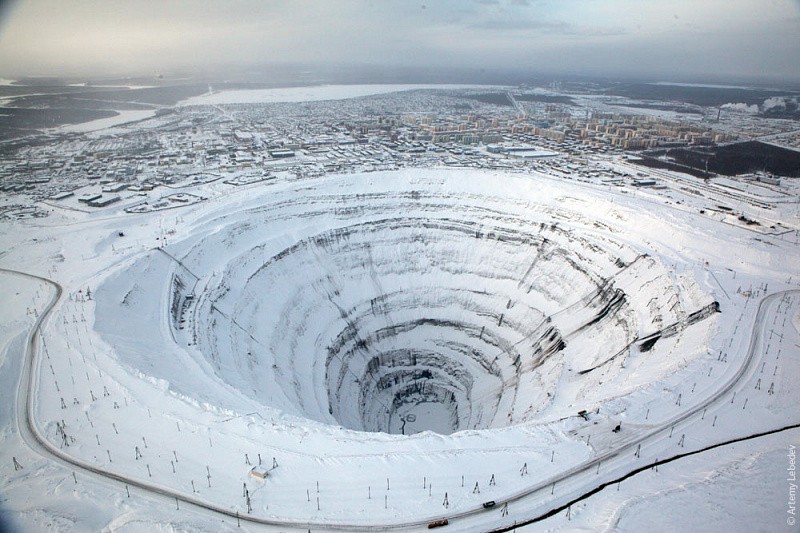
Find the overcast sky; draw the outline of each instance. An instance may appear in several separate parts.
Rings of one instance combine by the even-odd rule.
[[[642,75],[662,79],[732,76],[800,79],[800,0],[219,0],[19,0],[0,9],[0,76],[75,74],[85,76],[154,74],[174,70],[287,63],[358,64],[493,69],[519,69],[535,72],[574,74]]]

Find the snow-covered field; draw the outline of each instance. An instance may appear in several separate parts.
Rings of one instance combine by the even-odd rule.
[[[121,110],[116,111],[117,115],[113,117],[98,119],[82,123],[61,126],[56,130],[66,132],[87,132],[99,130],[132,122],[143,120],[152,117],[156,114],[156,110]]]
[[[184,100],[179,105],[214,105],[251,103],[306,102],[314,101],[347,99],[396,92],[423,89],[457,89],[474,88],[487,89],[493,86],[479,85],[458,85],[392,84],[388,85],[372,84],[364,85],[332,85],[289,87],[284,88],[229,90],[215,91],[210,87],[209,93]]]
[[[148,214],[57,212],[45,219],[0,227],[0,267],[39,275],[58,282],[64,290],[36,337],[32,386],[34,428],[52,450],[39,450],[8,403],[2,410],[0,506],[9,520],[25,530],[217,530],[243,528],[277,530],[425,529],[429,522],[448,517],[452,531],[485,531],[529,520],[649,461],[797,422],[797,377],[800,373],[800,300],[797,285],[798,246],[721,222],[675,204],[537,175],[431,168],[249,185],[215,196],[193,186],[192,192],[212,199],[170,212]],[[724,531],[733,522],[715,519],[733,508],[738,522],[774,532],[786,526],[787,482],[780,478],[780,450],[798,442],[796,431],[738,445],[735,457],[716,450],[708,467],[700,454],[636,476],[546,521],[528,528],[641,530],[653,513],[680,518],[685,527]],[[26,335],[56,290],[43,281],[0,273],[3,390],[15,390],[24,361]],[[711,484],[735,493],[740,503],[717,506],[704,493]],[[686,503],[698,498],[708,502],[697,521],[685,515]],[[761,500],[749,505],[743,499],[754,486],[770,486]],[[737,484],[733,474],[741,471],[760,480]],[[249,473],[258,464],[270,471],[262,481]],[[27,398],[26,382],[14,401]]]

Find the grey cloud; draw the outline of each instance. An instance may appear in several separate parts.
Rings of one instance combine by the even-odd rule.
[[[315,0],[228,0],[221,2],[138,0],[82,0],[68,3],[55,0],[26,0],[0,10],[0,77],[19,74],[69,72],[149,73],[172,67],[234,64],[243,66],[295,62],[337,64],[372,63],[388,68],[393,66],[475,68],[493,67],[542,69],[569,73],[663,73],[673,77],[683,74],[739,72],[746,75],[781,75],[800,78],[800,66],[795,59],[800,46],[800,0],[772,0],[749,10],[747,0],[732,0],[724,27],[716,21],[721,12],[697,7],[688,0],[677,0],[669,5],[638,0],[416,0],[338,0],[332,3]]]
[[[517,18],[492,18],[469,24],[468,27],[473,29],[490,30],[521,30],[538,31],[550,33],[571,33],[575,31],[574,27],[564,22],[553,22],[528,20]]]

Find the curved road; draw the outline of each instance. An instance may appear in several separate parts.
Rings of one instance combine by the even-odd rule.
[[[40,454],[68,467],[74,467],[108,480],[115,481],[144,490],[152,494],[175,500],[236,519],[255,524],[303,529],[357,531],[393,530],[426,527],[430,521],[447,517],[451,522],[487,512],[481,507],[421,520],[385,525],[375,525],[273,520],[246,515],[182,493],[101,469],[93,465],[70,456],[56,447],[39,432],[34,419],[34,380],[38,351],[38,333],[55,305],[61,297],[63,290],[59,284],[46,278],[18,271],[0,268],[0,272],[5,272],[30,278],[49,284],[54,290],[53,296],[39,316],[28,334],[25,356],[17,388],[16,409],[17,425],[21,436],[28,446]],[[497,502],[498,506],[525,498],[580,475],[594,472],[598,465],[623,456],[633,457],[633,451],[635,447],[657,437],[674,426],[685,422],[703,410],[719,402],[732,391],[753,366],[756,349],[764,332],[762,328],[768,308],[773,301],[791,293],[800,293],[800,290],[787,290],[771,294],[761,299],[754,324],[747,353],[740,367],[717,392],[691,408],[675,416],[647,432],[627,439],[613,449],[597,456],[592,459],[508,496]],[[558,508],[557,500],[568,497],[563,495],[547,503],[547,507]],[[593,486],[600,481],[592,474]],[[579,481],[579,488],[587,485]]]

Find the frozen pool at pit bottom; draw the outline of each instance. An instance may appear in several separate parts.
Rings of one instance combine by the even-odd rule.
[[[252,399],[289,414],[358,431],[412,434],[426,430],[443,434],[472,429],[496,428],[530,421],[550,406],[556,393],[579,394],[596,384],[600,367],[606,381],[623,372],[626,352],[649,356],[636,341],[695,312],[710,315],[709,299],[683,310],[673,304],[682,288],[659,262],[626,245],[582,215],[566,216],[563,206],[545,205],[519,194],[518,188],[486,190],[468,179],[457,184],[420,181],[360,192],[358,180],[347,187],[272,194],[266,202],[233,212],[217,212],[200,221],[190,236],[151,254],[105,284],[108,305],[118,304],[136,314],[153,299],[135,297],[136,291],[155,291],[177,344],[187,346],[212,366],[217,376]],[[574,386],[568,393],[557,389],[567,371]]]

